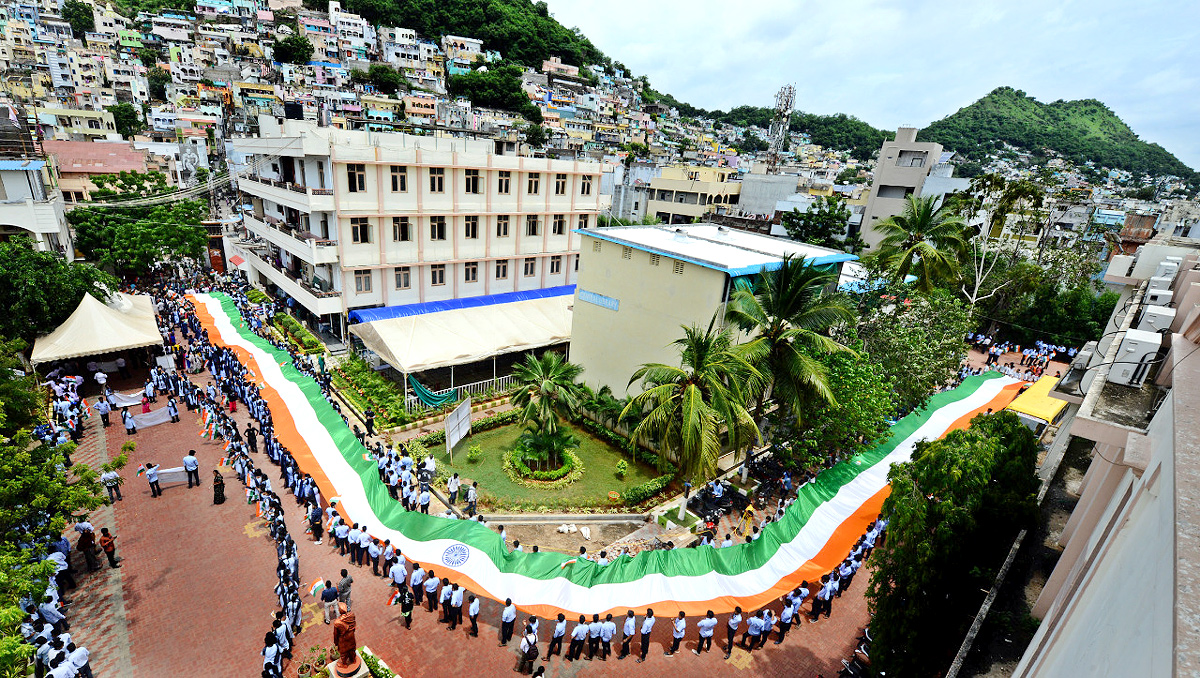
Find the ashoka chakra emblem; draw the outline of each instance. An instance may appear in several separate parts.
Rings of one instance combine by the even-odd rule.
[[[464,544],[453,544],[445,549],[442,556],[442,560],[443,564],[449,567],[460,567],[467,562],[469,555],[469,550]]]

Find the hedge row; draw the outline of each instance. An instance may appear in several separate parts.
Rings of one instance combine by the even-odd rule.
[[[479,432],[488,430],[513,423],[520,420],[520,410],[511,410],[501,413],[471,421],[471,432]],[[445,430],[441,429],[413,439],[427,447],[445,444]]]
[[[257,305],[270,300],[269,296],[260,290],[256,289],[251,289],[246,295],[248,301]]]
[[[307,354],[321,354],[325,353],[325,348],[319,339],[290,315],[283,313],[277,313],[273,319],[276,326],[286,333],[291,341],[299,347]]]
[[[628,489],[623,492],[621,496],[624,503],[628,506],[635,506],[653,497],[667,487],[674,478],[674,473],[659,476],[646,482]]]

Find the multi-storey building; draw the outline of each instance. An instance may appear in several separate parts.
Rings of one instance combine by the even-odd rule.
[[[38,250],[59,253],[71,261],[75,256],[69,228],[64,215],[63,197],[55,185],[54,165],[41,158],[42,152],[25,125],[6,116],[0,116],[0,240],[19,235],[32,238]]]
[[[665,224],[691,223],[711,213],[723,214],[739,203],[741,183],[733,180],[737,175],[736,171],[727,168],[687,167],[665,167],[661,175],[650,181],[650,199],[647,212],[654,215]]]
[[[542,288],[573,283],[576,274],[579,236],[575,231],[595,226],[600,209],[600,165],[496,154],[493,142],[342,130],[306,122],[262,116],[259,121],[260,137],[233,140],[233,150],[247,158],[252,174],[239,177],[238,184],[254,211],[245,216],[246,233],[258,242],[237,244],[254,283],[274,285],[315,316],[341,316],[350,309],[408,304]],[[336,328],[340,323],[332,317],[325,319]]]
[[[901,127],[897,132],[895,140],[883,143],[874,172],[872,185],[861,226],[861,237],[872,247],[876,246],[883,238],[874,228],[877,224],[903,211],[906,197],[914,194],[921,195],[924,183],[942,154],[941,144],[926,142],[916,142],[917,128]]]

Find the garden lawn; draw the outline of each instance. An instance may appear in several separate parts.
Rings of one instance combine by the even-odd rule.
[[[585,469],[581,478],[571,485],[557,489],[535,489],[513,483],[503,468],[503,457],[524,430],[522,426],[514,424],[472,434],[455,446],[452,464],[448,460],[444,444],[434,452],[439,465],[458,473],[466,486],[478,480],[481,492],[481,508],[532,511],[542,507],[553,509],[623,507],[622,501],[609,501],[608,493],[612,491],[620,492],[655,478],[658,474],[654,468],[634,461],[620,451],[570,423],[561,425],[579,439],[580,445],[575,451]],[[482,459],[474,464],[467,462],[468,448],[478,444],[482,450]],[[630,465],[623,481],[617,478],[615,468],[618,460],[624,460]],[[466,492],[465,486],[459,497],[460,508]]]

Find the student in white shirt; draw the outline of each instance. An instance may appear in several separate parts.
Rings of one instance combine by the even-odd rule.
[[[628,610],[622,630],[622,642],[621,651],[617,660],[622,660],[629,654],[631,641],[636,632],[636,618],[633,610]]]
[[[718,621],[713,612],[714,611],[708,610],[705,617],[697,622],[697,626],[699,638],[697,646],[692,652],[698,656],[703,651],[711,651],[712,642],[714,631]]]
[[[554,627],[552,631],[552,637],[545,657],[543,662],[549,662],[550,657],[561,653],[563,639],[566,633],[566,628],[567,622],[564,614],[559,613]]]
[[[611,614],[607,614],[604,622],[602,623],[600,636],[602,648],[601,660],[606,662],[611,653],[611,639],[615,636],[617,628]]]
[[[673,622],[673,639],[671,648],[667,651],[663,655],[667,657],[672,657],[678,649],[686,630],[686,621],[684,612],[680,611],[677,617]]]
[[[641,628],[640,639],[640,655],[635,663],[640,663],[644,662],[649,648],[650,634],[655,623],[654,614],[652,609],[648,607],[646,616],[643,621]]]
[[[730,657],[736,634],[742,621],[742,609],[738,605],[728,619],[727,624],[727,642],[725,660]]]
[[[506,646],[513,634],[513,628],[516,617],[516,609],[512,602],[511,598],[507,598],[505,602],[505,606],[502,612],[501,641],[499,646]]]
[[[471,630],[470,634],[473,638],[478,636],[478,622],[477,624],[480,606],[479,600],[472,594],[468,599],[469,604],[468,611],[468,615],[471,622]]]
[[[576,625],[572,630],[571,641],[566,658],[568,662],[580,658],[585,640],[588,636],[589,632],[589,626],[584,615],[580,615],[579,619]]]

